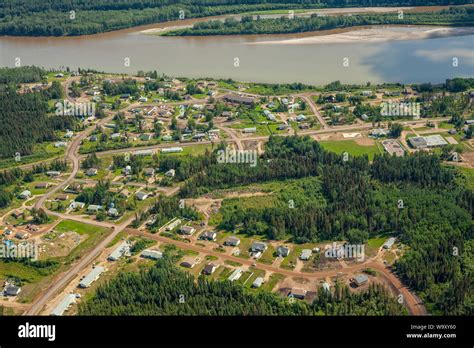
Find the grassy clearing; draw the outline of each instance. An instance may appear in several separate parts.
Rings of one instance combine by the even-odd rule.
[[[456,168],[461,175],[461,179],[466,187],[472,190],[474,190],[474,169],[470,168],[462,167],[456,167]]]
[[[367,155],[371,161],[373,159],[375,154],[379,154],[381,153],[379,149],[375,144],[373,145],[365,146],[359,145],[356,141],[350,140],[343,140],[339,141],[324,141],[319,143],[327,150],[339,154],[346,152],[353,156],[360,156]]]
[[[0,279],[13,278],[18,278],[23,282],[22,291],[19,296],[19,300],[24,303],[31,302],[35,296],[51,283],[52,279],[58,274],[65,271],[70,264],[79,259],[89,250],[99,243],[109,233],[108,229],[69,220],[63,220],[54,229],[58,234],[73,231],[81,235],[87,235],[87,238],[78,245],[66,256],[48,259],[57,263],[45,268],[36,267],[33,265],[26,265],[20,262],[0,262]],[[45,260],[41,256],[40,260]]]
[[[268,291],[272,291],[273,289],[276,285],[278,283],[285,278],[285,276],[281,274],[277,273],[274,273],[270,275],[269,280],[262,285],[260,289]]]
[[[13,167],[42,161],[61,157],[65,152],[64,148],[56,148],[53,143],[45,142],[46,143],[36,144],[33,149],[33,153],[30,155],[21,156],[21,160],[16,162],[15,158],[6,158],[0,160],[0,169],[12,168]]]

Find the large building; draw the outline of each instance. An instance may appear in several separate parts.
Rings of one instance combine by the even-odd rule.
[[[388,153],[393,156],[399,157],[403,157],[405,153],[405,152],[401,145],[398,141],[390,139],[391,140],[383,140],[382,144],[385,150]]]
[[[250,106],[254,105],[255,101],[256,100],[252,97],[241,96],[236,94],[228,94],[223,97],[223,98],[225,101],[233,103],[242,104]]]
[[[128,241],[124,241],[109,255],[108,260],[113,261],[117,261],[123,256],[130,256],[130,245]]]
[[[141,254],[141,257],[145,258],[154,259],[159,259],[163,257],[163,253],[161,251],[149,249],[145,249]]]
[[[75,303],[76,299],[76,295],[74,294],[66,294],[59,304],[55,307],[51,313],[52,316],[62,316],[64,312],[68,310],[73,303]]]
[[[164,148],[160,151],[163,153],[178,153],[183,151],[183,148],[179,147],[172,147],[168,148]]]
[[[427,146],[430,147],[436,147],[448,145],[448,143],[441,135],[437,134],[433,135],[426,136],[424,137],[427,143]]]
[[[82,288],[87,288],[95,281],[96,281],[105,270],[105,268],[100,266],[97,266],[90,271],[81,281],[78,286]]]
[[[421,137],[413,137],[408,139],[409,142],[412,147],[416,149],[420,149],[436,147],[447,145],[448,145],[448,143],[441,135],[437,134],[433,135],[432,135]]]

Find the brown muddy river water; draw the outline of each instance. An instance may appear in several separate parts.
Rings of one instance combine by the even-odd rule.
[[[323,36],[310,33],[291,35],[193,37],[163,37],[150,33],[150,28],[192,24],[191,20],[166,23],[89,36],[52,38],[24,38],[0,37],[0,66],[14,66],[18,61],[23,65],[35,65],[47,68],[69,67],[74,70],[80,67],[110,72],[134,73],[140,70],[155,70],[175,77],[201,77],[232,78],[236,80],[279,83],[298,82],[313,84],[322,84],[337,80],[347,83],[384,82],[441,82],[450,77],[474,77],[474,28],[448,29],[449,33],[443,33],[445,29],[422,27],[393,27],[363,28],[342,32],[335,32]]]

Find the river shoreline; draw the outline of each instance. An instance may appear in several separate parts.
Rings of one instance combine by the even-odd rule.
[[[379,26],[372,26],[354,27],[315,32],[306,33],[305,37],[298,37],[288,38],[288,35],[281,36],[287,39],[275,40],[270,40],[246,43],[248,45],[293,45],[341,43],[354,43],[361,42],[372,43],[392,41],[399,41],[420,40],[453,37],[474,35],[474,27],[445,27],[419,26],[381,25]],[[416,30],[411,31],[399,29],[408,29],[415,28]]]

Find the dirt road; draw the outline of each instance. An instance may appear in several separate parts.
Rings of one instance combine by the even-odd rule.
[[[159,235],[133,229],[125,229],[128,233],[145,237],[168,244],[172,244],[184,250],[190,250],[212,256],[222,259],[239,263],[245,265],[254,267],[269,272],[282,274],[289,277],[303,277],[309,279],[319,279],[336,276],[342,271],[336,270],[318,271],[313,273],[309,273],[298,271],[292,271],[257,262],[251,259],[245,259],[211,250],[197,245],[167,238]],[[406,287],[399,280],[390,270],[380,263],[378,255],[361,263],[355,265],[351,265],[344,268],[342,272],[350,272],[361,271],[366,268],[373,268],[390,284],[395,292],[403,296],[404,303],[411,315],[427,315],[426,310],[420,300]]]

